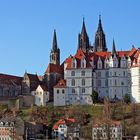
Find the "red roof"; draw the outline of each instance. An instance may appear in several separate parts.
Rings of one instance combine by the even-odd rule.
[[[57,73],[62,74],[63,72],[63,66],[56,64],[49,63],[49,64],[45,73],[47,74],[50,73]]]
[[[64,124],[68,123],[66,122],[71,123],[75,123],[75,119],[73,118],[70,118],[66,119],[61,119],[54,124],[53,129],[57,130],[59,126],[59,125]]]
[[[121,124],[121,122],[120,121],[110,120],[97,120],[93,123],[93,127],[99,127],[107,124],[111,126],[120,126]]]
[[[21,85],[22,79],[22,77],[12,75],[4,74],[0,74],[0,82],[4,84],[10,84],[8,85],[14,84]]]
[[[58,84],[53,87],[55,88],[65,88],[66,86],[66,80],[62,79],[58,81],[60,82],[56,83]]]
[[[40,81],[38,76],[39,75],[35,74],[26,73],[29,78],[30,81],[34,81],[39,82]]]
[[[92,67],[90,63],[91,62],[93,61],[94,63],[94,65],[96,65],[99,58],[100,57],[104,64],[104,60],[107,58],[108,60],[111,55],[111,52],[92,52],[88,53],[84,52],[81,48],[80,50],[78,50],[76,54],[74,56],[70,56],[64,61],[67,65],[66,69],[72,69],[72,63],[75,58],[76,63],[77,61],[77,67],[75,68],[81,68],[81,60],[85,59],[86,61],[86,68],[88,68]],[[136,59],[135,58],[137,59],[140,53],[140,49],[136,50],[136,49],[133,45],[132,48],[130,51],[117,51],[117,56],[119,60],[124,56],[127,58],[130,57],[132,61]],[[136,61],[135,61],[136,63],[138,62]]]

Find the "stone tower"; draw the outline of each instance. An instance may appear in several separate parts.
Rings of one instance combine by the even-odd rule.
[[[102,26],[101,20],[101,16],[100,14],[99,19],[98,28],[96,33],[95,36],[95,43],[94,50],[97,52],[107,51],[106,42],[105,36]]]
[[[56,32],[54,29],[53,43],[52,48],[50,54],[50,63],[53,64],[58,64],[59,66],[60,62],[60,50],[57,45],[57,41]]]
[[[89,48],[89,39],[88,35],[86,31],[86,28],[84,18],[83,19],[83,23],[81,33],[79,33],[78,38],[78,49],[77,50],[81,49],[86,52]]]

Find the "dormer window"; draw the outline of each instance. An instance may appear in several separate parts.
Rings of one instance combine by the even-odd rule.
[[[102,62],[100,58],[100,56],[97,63],[98,69],[102,69]]]
[[[74,58],[72,62],[72,67],[75,68],[77,67],[77,62],[75,58]]]
[[[86,68],[86,61],[87,60],[83,59],[81,61],[81,68]]]

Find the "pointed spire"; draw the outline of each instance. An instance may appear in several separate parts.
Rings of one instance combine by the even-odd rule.
[[[84,35],[86,34],[87,35],[85,23],[85,18],[83,16],[83,22],[81,34]]]
[[[53,43],[52,50],[55,51],[57,50],[57,39],[56,34],[56,30],[54,30]]]
[[[116,51],[115,42],[113,38],[113,42],[112,51],[112,55],[116,54]]]
[[[99,16],[99,20],[98,27],[98,31],[103,31],[102,27],[101,16],[100,14]]]

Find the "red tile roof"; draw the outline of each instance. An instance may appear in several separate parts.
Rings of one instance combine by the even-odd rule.
[[[81,50],[78,50],[76,54],[74,56],[70,56],[64,61],[67,65],[66,69],[72,69],[72,65],[73,59],[75,59],[77,63],[77,67],[75,68],[81,68],[81,60],[84,59],[85,59],[87,63],[86,68],[90,68],[91,66],[90,62],[92,62],[93,61],[95,66],[96,64],[97,66],[97,62],[99,58],[100,57],[104,64],[104,61],[106,58],[109,59],[111,55],[111,52],[93,52],[87,53],[82,51],[84,50],[79,49]],[[117,56],[119,60],[124,56],[127,58],[130,57],[132,61],[136,58],[137,59],[140,53],[140,49],[136,50],[136,49],[133,45],[132,48],[130,51],[117,51]]]
[[[94,120],[93,127],[99,127],[107,124],[111,126],[120,126],[121,124],[121,122],[120,121],[110,120],[96,120],[95,122]]]
[[[4,84],[10,84],[8,85],[14,84],[21,85],[22,79],[22,77],[12,75],[4,74],[0,74],[0,82]]]
[[[53,129],[56,130],[58,129],[59,125],[64,124],[68,123],[66,122],[71,123],[75,123],[75,119],[71,118],[67,118],[69,119],[61,119],[54,124]]]
[[[50,73],[57,73],[62,74],[63,72],[63,66],[61,65],[49,63],[49,64],[45,73],[47,74]]]
[[[66,80],[62,79],[57,83],[58,84],[53,87],[55,88],[65,88],[66,86]]]

